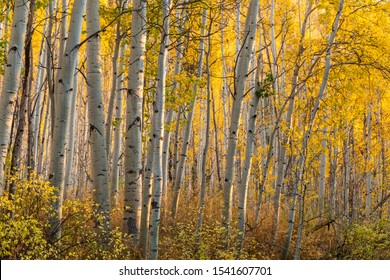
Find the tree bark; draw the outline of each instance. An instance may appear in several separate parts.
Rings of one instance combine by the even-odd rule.
[[[106,236],[110,231],[110,201],[108,181],[108,166],[105,142],[105,136],[104,132],[105,126],[103,106],[102,95],[102,79],[101,68],[100,45],[100,38],[99,34],[100,30],[99,0],[87,0],[86,14],[87,26],[87,37],[90,38],[87,42],[86,50],[87,54],[87,91],[88,109],[91,157],[91,179],[93,187],[93,196],[97,209],[100,220],[96,220],[99,226],[102,234],[101,244],[106,247],[108,240]]]
[[[9,49],[5,65],[5,71],[3,81],[2,91],[0,97],[0,167],[0,196],[2,195],[4,188],[4,184],[6,168],[6,160],[8,149],[10,142],[10,137],[11,125],[15,108],[18,90],[20,82],[20,77],[22,65],[22,60],[24,49],[26,28],[27,26],[28,14],[30,1],[26,0],[15,0],[9,44]]]
[[[161,36],[161,40],[160,51],[158,59],[157,96],[153,106],[155,118],[153,118],[154,122],[152,134],[155,142],[153,152],[154,161],[153,166],[153,184],[151,208],[151,212],[149,232],[150,236],[149,249],[149,258],[156,261],[158,257],[158,250],[159,230],[161,210],[161,200],[163,183],[162,170],[162,157],[163,139],[164,125],[165,93],[168,51],[169,43],[169,36],[170,20],[171,0],[163,0],[162,5],[162,16],[163,28]]]
[[[231,120],[228,143],[228,149],[226,159],[226,164],[224,188],[223,224],[227,232],[227,240],[226,247],[229,247],[230,231],[230,226],[232,219],[233,180],[234,168],[234,162],[236,151],[238,127],[241,114],[241,107],[245,91],[245,83],[246,79],[255,36],[257,27],[257,23],[259,3],[259,0],[251,0],[246,19],[244,33],[243,43],[239,53],[237,61],[234,86],[235,85],[233,105],[231,115]]]
[[[130,48],[130,57],[127,96],[126,123],[125,164],[125,201],[124,226],[125,232],[133,235],[133,241],[138,244],[139,240],[141,217],[142,189],[142,175],[143,171],[142,162],[142,144],[143,94],[145,53],[146,35],[146,21],[147,1],[143,0],[133,0],[132,11],[131,39]]]
[[[53,208],[57,213],[51,221],[52,231],[60,231],[59,227],[62,214],[61,206],[63,198],[65,169],[65,160],[68,142],[69,122],[70,120],[71,98],[74,93],[73,88],[73,83],[78,55],[85,3],[85,0],[76,0],[73,6],[71,22],[69,28],[69,34],[65,50],[62,68],[59,71],[56,82],[55,93],[55,99],[51,98],[51,103],[56,100],[55,118],[51,120],[52,122],[52,128],[51,149],[49,169],[49,182],[55,187],[57,198],[54,203]]]

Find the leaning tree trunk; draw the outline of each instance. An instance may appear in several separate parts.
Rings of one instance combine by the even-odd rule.
[[[144,74],[145,49],[146,39],[146,19],[147,1],[143,0],[133,0],[132,9],[131,39],[128,83],[127,96],[126,125],[125,164],[125,199],[124,228],[126,232],[133,235],[134,242],[138,244],[139,240],[141,217],[142,189],[142,176],[143,172],[142,161],[142,117]]]
[[[29,7],[30,1],[26,0],[15,0],[12,23],[11,33],[9,43],[9,49],[5,65],[5,72],[3,78],[3,84],[0,99],[0,181],[0,196],[2,195],[4,187],[4,183],[6,168],[6,161],[8,149],[10,141],[10,135],[11,127],[20,81],[20,77],[22,65],[22,59],[24,50],[25,36],[27,24]]]
[[[232,219],[233,180],[234,168],[234,161],[236,152],[238,128],[241,112],[241,107],[245,91],[245,84],[254,41],[257,27],[257,23],[259,3],[259,0],[251,0],[248,10],[245,26],[244,33],[243,43],[239,53],[236,68],[234,88],[234,95],[233,106],[231,114],[231,120],[228,143],[228,149],[226,159],[226,164],[224,188],[223,224],[227,231],[227,247],[229,247],[230,231],[230,226]]]
[[[106,150],[105,146],[104,131],[105,127],[102,94],[102,80],[101,69],[100,46],[100,34],[99,0],[87,0],[87,26],[87,35],[88,39],[86,48],[87,54],[87,92],[89,125],[91,152],[91,176],[93,188],[93,193],[94,201],[97,206],[97,211],[100,216],[101,220],[97,221],[101,228],[103,235],[108,234],[110,230],[110,204],[108,180],[108,167]],[[102,241],[104,246],[106,246],[107,239],[103,237]]]

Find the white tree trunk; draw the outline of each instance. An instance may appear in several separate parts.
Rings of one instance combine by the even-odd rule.
[[[100,30],[99,0],[87,0],[86,18],[87,22],[87,37],[89,38],[86,49],[87,55],[87,91],[89,126],[91,153],[91,179],[93,187],[93,195],[95,204],[97,204],[97,209],[102,219],[99,223],[103,232],[103,236],[109,233],[110,229],[110,202],[108,180],[108,167],[104,133],[105,126],[103,106],[102,95],[102,79],[101,68],[100,45],[100,38],[99,34]],[[104,238],[102,240],[104,247],[108,241]]]
[[[123,64],[124,57],[124,53],[126,49],[126,46],[122,46],[120,49],[118,68],[118,73],[116,79],[116,83],[115,87],[116,89],[115,100],[116,104],[115,109],[115,115],[114,138],[113,156],[112,163],[111,190],[111,199],[112,207],[116,206],[118,202],[119,188],[119,175],[121,163],[122,144],[123,118],[123,93],[124,75],[123,71],[124,63]]]
[[[260,95],[261,89],[260,81],[263,81],[261,76],[263,69],[262,61],[259,59],[257,66],[257,72],[255,82],[255,89],[252,93],[250,104],[250,112],[247,129],[246,149],[245,154],[245,159],[243,168],[242,173],[242,180],[239,191],[238,219],[238,238],[237,251],[238,257],[240,256],[242,251],[245,237],[246,220],[247,204],[247,200],[252,157],[255,141],[255,127],[257,115],[257,110],[261,94]]]
[[[27,0],[15,0],[13,13],[11,33],[9,43],[9,49],[6,61],[2,89],[0,97],[0,179],[0,196],[2,195],[4,187],[5,173],[5,166],[8,149],[10,142],[10,137],[11,125],[15,108],[18,90],[20,83],[20,77],[22,65],[22,59],[24,51],[25,36],[30,2]]]
[[[324,212],[325,199],[325,195],[326,175],[326,162],[327,164],[326,155],[327,141],[325,138],[321,140],[322,152],[321,150],[320,161],[320,178],[318,194],[318,202],[319,212],[320,216],[322,216]],[[326,130],[324,129],[323,135],[326,136]]]
[[[164,131],[164,140],[162,164],[163,164],[163,185],[164,199],[167,200],[168,192],[168,178],[169,156],[169,149],[170,145],[171,133],[170,128]],[[174,73],[175,76],[181,73],[182,60],[183,56],[182,54],[183,50],[180,37],[178,43]],[[166,119],[165,124],[169,126],[173,122],[174,118],[174,110],[171,108],[168,112]],[[178,85],[174,79],[172,87],[172,92],[176,92],[175,91]]]
[[[372,204],[372,178],[371,157],[372,149],[371,151],[372,133],[372,103],[370,102],[369,106],[369,110],[367,114],[365,128],[365,138],[364,136],[366,143],[366,163],[365,161],[366,169],[366,201],[365,214],[366,218],[369,218],[371,214]]]
[[[163,25],[162,38],[160,47],[160,51],[158,59],[157,96],[153,106],[155,117],[153,118],[154,123],[152,134],[155,142],[153,152],[154,161],[153,166],[153,186],[151,208],[151,212],[149,232],[150,233],[149,252],[149,258],[155,261],[158,257],[158,251],[159,229],[161,210],[161,200],[163,183],[162,172],[162,153],[163,143],[164,121],[165,99],[165,93],[168,51],[169,43],[169,35],[170,19],[169,15],[171,8],[171,0],[163,0],[162,5],[162,19]]]
[[[143,116],[142,113],[144,74],[145,49],[146,39],[146,19],[147,1],[143,0],[133,0],[132,9],[131,42],[127,96],[126,123],[125,166],[125,199],[124,228],[126,232],[133,235],[134,242],[138,245],[139,239],[141,216],[142,190],[142,123]]]
[[[152,137],[150,137],[147,153],[145,169],[142,188],[142,201],[141,216],[140,233],[139,246],[141,253],[142,257],[146,258],[148,253],[149,230],[150,214],[151,203],[152,187],[153,181],[152,183],[153,176],[152,172],[153,164],[153,157],[154,141]]]
[[[202,155],[201,166],[201,179],[200,198],[199,203],[197,224],[196,231],[196,238],[200,238],[200,234],[203,222],[203,216],[204,208],[206,193],[206,172],[207,156],[209,145],[210,120],[211,116],[211,81],[210,64],[211,42],[210,35],[208,38],[208,49],[206,57],[207,81],[207,101],[206,118],[205,139],[204,146]],[[207,18],[207,10],[203,8],[202,18],[202,22],[206,23],[205,22]],[[210,21],[209,32],[210,33],[212,25]]]
[[[235,86],[233,106],[231,114],[231,120],[228,143],[228,149],[226,159],[226,164],[224,188],[223,224],[228,231],[228,239],[230,238],[230,226],[232,219],[233,178],[234,170],[234,162],[236,151],[238,127],[241,114],[241,107],[245,91],[245,87],[249,64],[256,32],[258,15],[259,1],[257,0],[251,0],[248,10],[245,25],[243,43],[238,56],[238,61],[236,66],[235,81],[234,87]],[[227,248],[229,245],[229,239],[227,241]]]
[[[347,134],[347,139],[344,140],[344,215],[345,217],[349,217],[350,213],[350,205],[349,201],[351,181],[351,169],[350,164],[351,166],[350,151],[350,145],[351,129]]]
[[[40,51],[38,72],[36,78],[36,84],[34,92],[35,99],[35,104],[33,108],[31,117],[32,119],[33,129],[32,133],[33,133],[33,154],[34,160],[35,166],[38,161],[38,149],[39,145],[40,125],[42,118],[44,95],[43,96],[44,80],[45,76],[44,72],[44,65],[46,65],[47,52],[47,48],[45,42],[45,35],[47,27],[47,21],[45,21],[44,30],[42,37],[42,41]]]
[[[337,171],[337,164],[338,148],[336,144],[332,149],[331,165],[330,182],[330,206],[329,204],[330,212],[330,219],[334,219],[336,214],[336,195],[337,179],[336,175]],[[336,130],[334,130],[334,139],[336,139]]]
[[[67,193],[71,188],[75,182],[72,178],[72,174],[74,158],[75,137],[76,121],[77,108],[78,86],[78,75],[76,74],[74,78],[73,94],[72,97],[70,111],[69,137],[69,141],[68,145],[66,159],[65,176],[65,180],[64,187],[65,185],[64,194],[64,200],[67,199]]]
[[[55,119],[52,119],[52,140],[49,169],[49,179],[51,184],[56,187],[56,191],[58,198],[54,204],[54,208],[57,212],[57,216],[52,219],[51,226],[57,227],[62,215],[61,205],[63,197],[65,170],[65,160],[67,148],[71,105],[71,98],[74,93],[73,84],[74,76],[78,55],[81,31],[82,27],[85,4],[85,0],[76,0],[73,7],[67,42],[62,67],[58,73],[55,91],[56,101]]]

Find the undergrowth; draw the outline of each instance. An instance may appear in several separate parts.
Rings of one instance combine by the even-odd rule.
[[[14,195],[5,193],[0,199],[0,259],[139,259],[140,255],[130,236],[122,233],[123,210],[123,197],[119,198],[119,203],[111,212],[111,232],[106,234],[95,222],[99,214],[95,210],[91,195],[86,195],[82,198],[69,198],[63,204],[63,212],[61,224],[61,238],[54,241],[50,233],[49,219],[53,214],[51,208],[55,200],[54,189],[50,184],[38,178],[30,179],[13,179],[16,191]],[[280,229],[274,243],[271,242],[271,206],[264,205],[260,223],[254,224],[253,213],[249,210],[243,251],[237,255],[236,242],[238,234],[236,222],[232,224],[230,238],[226,239],[226,229],[221,223],[222,194],[217,192],[211,197],[207,198],[205,208],[203,223],[201,229],[197,231],[198,203],[197,195],[183,196],[181,203],[184,207],[179,209],[177,218],[174,222],[168,207],[164,207],[161,218],[159,248],[159,259],[279,259],[284,241],[287,222],[287,217],[281,216]],[[306,222],[301,249],[301,259],[390,259],[390,219],[380,219],[374,222],[362,221],[358,222],[336,221],[326,227],[316,228],[316,221]],[[105,245],[101,245],[102,234],[106,236]],[[237,216],[237,210],[233,210],[233,217]],[[169,201],[164,203],[169,206]]]

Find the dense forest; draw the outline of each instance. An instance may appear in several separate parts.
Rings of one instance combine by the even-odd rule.
[[[390,0],[288,0],[284,1],[266,0],[0,0],[0,259],[390,259],[390,51]]]

